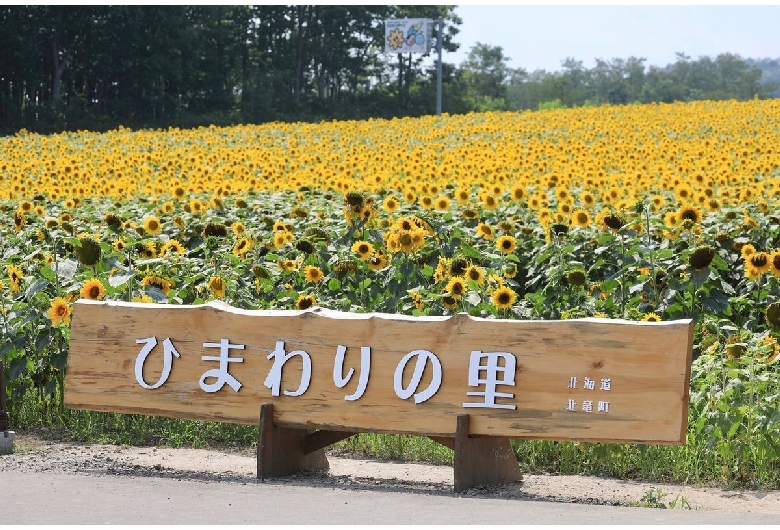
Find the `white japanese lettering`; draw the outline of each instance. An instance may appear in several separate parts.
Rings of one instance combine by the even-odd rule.
[[[572,389],[576,389],[577,387],[577,378],[573,376],[570,379],[568,388]]]
[[[515,377],[516,357],[510,353],[502,352],[493,352],[471,351],[468,381],[469,386],[476,386],[485,385],[485,391],[473,391],[467,392],[467,396],[480,396],[484,397],[484,402],[469,402],[463,403],[463,407],[474,407],[516,409],[516,405],[500,404],[495,403],[496,397],[509,398],[514,398],[514,393],[495,392],[497,384],[510,385],[515,385]],[[504,366],[499,366],[498,362],[499,358],[504,358]],[[481,359],[486,359],[487,365],[481,365]],[[500,371],[501,379],[497,378]],[[479,376],[484,371],[484,377]]]
[[[352,394],[344,397],[346,401],[354,401],[362,397],[367,387],[370,370],[370,347],[361,346],[361,366],[357,390]],[[350,368],[346,376],[342,378],[344,361],[347,348],[338,344],[333,371],[333,376],[334,382],[338,388],[343,388],[349,381],[354,373],[354,368]]]
[[[218,391],[227,383],[237,393],[242,385],[235,377],[228,373],[229,363],[234,362],[243,362],[243,358],[233,358],[229,357],[231,349],[244,349],[245,346],[240,344],[230,344],[229,339],[221,339],[220,343],[203,343],[203,346],[209,348],[220,348],[220,354],[218,357],[212,356],[202,356],[202,360],[207,361],[219,361],[219,368],[210,369],[203,373],[200,379],[200,388],[206,392],[213,393]],[[206,378],[216,378],[213,383],[206,384]]]
[[[593,408],[593,402],[589,400],[585,400],[582,404],[582,410],[586,412],[592,412]]]
[[[598,404],[598,411],[601,412],[608,413],[609,411],[609,402],[603,401],[599,401]]]
[[[572,411],[572,412],[576,410],[576,403],[574,399],[569,399],[568,401],[566,410],[568,411]]]
[[[588,390],[593,390],[595,387],[595,380],[593,380],[588,377],[586,377],[584,381],[584,388]]]
[[[159,379],[153,386],[146,383],[143,377],[143,367],[146,359],[157,344],[156,336],[144,339],[137,339],[135,343],[140,344],[145,343],[136,359],[135,368],[135,375],[138,382],[144,389],[156,389],[163,385],[167,380],[172,369],[172,363],[173,355],[179,359],[180,355],[171,342],[170,338],[166,338],[163,342],[163,369]]]
[[[404,356],[397,366],[394,376],[394,389],[397,395],[402,399],[407,399],[413,395],[415,403],[418,404],[430,399],[438,390],[441,385],[442,379],[442,369],[440,361],[435,354],[426,350],[415,350]],[[415,393],[420,383],[427,360],[431,360],[433,371],[433,377],[431,383],[423,392]],[[417,355],[417,360],[411,380],[409,384],[405,389],[403,386],[403,372],[406,365],[410,359]]]
[[[611,379],[607,378],[603,378],[602,380],[601,378],[601,383],[600,390],[611,390]]]
[[[284,341],[277,341],[275,350],[268,355],[267,359],[275,359],[272,367],[264,383],[267,388],[271,389],[273,396],[279,396],[282,376],[282,369],[285,363],[294,356],[300,356],[303,364],[301,376],[301,381],[298,388],[295,392],[284,391],[285,395],[294,397],[299,396],[306,392],[311,381],[312,367],[310,355],[305,351],[301,350],[297,350],[286,353],[284,349]]]

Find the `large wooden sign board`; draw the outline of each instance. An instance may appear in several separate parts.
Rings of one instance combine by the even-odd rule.
[[[468,434],[511,438],[683,444],[686,434],[693,323],[689,320],[653,323],[592,319],[557,321],[480,320],[463,314],[450,317],[413,317],[383,314],[349,314],[318,308],[302,311],[245,311],[220,303],[186,306],[80,301],[74,307],[64,404],[71,408],[143,414],[192,419],[257,424],[261,404],[273,405],[273,425],[358,432],[410,433],[439,437],[455,437],[458,416],[468,414]]]

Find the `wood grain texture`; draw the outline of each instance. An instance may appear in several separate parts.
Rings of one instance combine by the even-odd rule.
[[[198,306],[153,305],[116,302],[78,301],[74,307],[65,389],[66,407],[257,425],[261,403],[274,403],[274,424],[340,431],[402,433],[454,437],[458,414],[470,414],[470,434],[536,439],[683,444],[687,419],[693,325],[690,320],[657,323],[590,319],[555,321],[490,320],[461,315],[450,317],[409,317],[400,315],[343,313],[319,308],[302,311],[244,311],[217,302]],[[511,353],[516,360],[513,385],[498,384],[496,391],[513,394],[513,398],[497,397],[496,404],[516,406],[512,409],[463,407],[463,403],[485,401],[466,392],[485,391],[485,385],[469,387],[469,364],[472,351]],[[439,390],[422,404],[397,396],[393,377],[399,362],[414,349],[434,352],[443,367]],[[199,383],[202,375],[220,364],[201,358],[219,356],[219,348],[206,348],[203,343],[218,343],[224,338],[245,348],[232,350],[230,356],[244,361],[230,363],[229,371],[242,385],[238,392],[226,385],[214,393],[204,392]],[[299,355],[284,364],[278,398],[264,384],[274,362],[269,356],[281,340],[285,351],[303,350],[310,355],[312,375],[308,390],[295,398],[282,393],[295,391],[301,383],[303,363]],[[173,359],[170,375],[160,388],[144,389],[135,378],[135,363],[143,345],[135,341],[152,337],[159,341],[144,364],[143,378],[150,386],[159,379],[163,368],[163,341],[168,337],[181,356]],[[353,402],[344,398],[356,392],[361,369],[361,346],[370,346],[370,374],[364,395]],[[334,362],[338,345],[347,347],[340,378],[354,368],[354,374],[342,389],[334,383]],[[431,363],[426,364],[418,389],[423,391],[432,381]],[[409,386],[416,358],[409,360],[403,373],[402,386]],[[598,401],[609,402],[609,412],[597,412]],[[586,377],[596,381],[594,390],[582,388]],[[584,401],[592,401],[593,413],[581,410]],[[611,390],[600,390],[601,379],[609,379]],[[566,411],[569,399],[575,400],[576,411]],[[570,378],[577,377],[578,388],[569,388]]]

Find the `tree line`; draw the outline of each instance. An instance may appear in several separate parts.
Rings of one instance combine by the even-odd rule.
[[[670,68],[648,67],[641,58],[601,60],[590,70],[574,59],[565,60],[559,72],[511,70],[501,48],[477,43],[461,66],[446,63],[446,54],[458,50],[457,35],[462,22],[453,6],[268,5],[256,6],[93,6],[24,5],[0,7],[0,134],[10,134],[22,128],[43,133],[82,129],[105,130],[122,125],[135,128],[302,120],[306,121],[423,115],[435,112],[436,80],[434,54],[388,54],[384,46],[384,20],[392,18],[441,18],[443,22],[443,112],[455,113],[495,109],[534,109],[547,105],[570,106],[680,100],[767,97],[776,89],[762,82],[760,68],[732,54],[695,60],[682,56]]]

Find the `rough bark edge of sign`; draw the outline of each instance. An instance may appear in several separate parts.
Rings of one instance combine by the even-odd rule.
[[[690,325],[692,320],[688,319],[654,322],[635,321],[620,319],[608,319],[591,317],[562,320],[528,320],[506,319],[489,319],[472,316],[466,313],[459,313],[447,316],[415,316],[393,313],[381,313],[377,312],[359,313],[344,312],[316,306],[303,310],[250,310],[235,307],[218,300],[196,305],[162,304],[152,304],[136,302],[112,301],[100,301],[85,299],[79,299],[73,305],[97,305],[111,307],[122,307],[139,309],[172,310],[196,310],[205,311],[210,310],[250,316],[299,316],[305,318],[317,317],[334,318],[345,320],[355,320],[388,319],[401,321],[436,322],[443,322],[450,321],[454,323],[465,320],[496,322],[509,322],[517,324],[526,323],[530,325],[547,324],[570,325],[577,322],[616,325],[641,326],[669,326]]]

